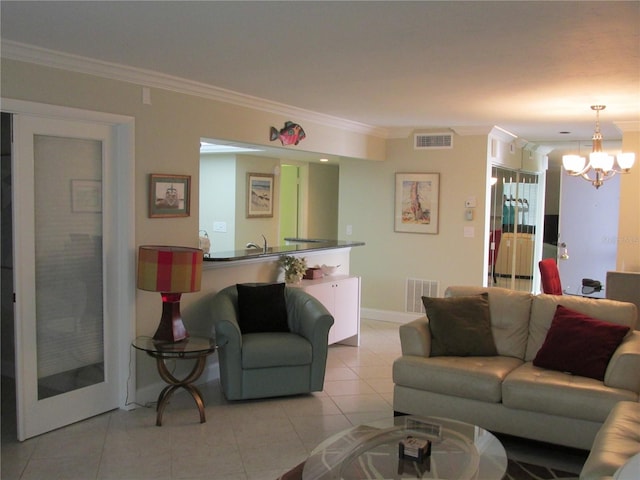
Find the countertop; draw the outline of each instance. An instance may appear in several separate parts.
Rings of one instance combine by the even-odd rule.
[[[218,252],[212,252],[204,256],[204,261],[209,262],[221,262],[270,257],[307,252],[364,246],[365,242],[357,241],[329,240],[325,239],[311,239],[285,238],[285,242],[290,242],[289,244],[270,247],[267,248],[266,252],[261,249],[248,249]]]

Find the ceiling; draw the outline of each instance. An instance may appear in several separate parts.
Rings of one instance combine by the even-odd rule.
[[[608,105],[600,117],[604,139],[619,140],[623,135],[613,122],[640,122],[640,2],[495,1],[404,2],[396,1],[254,2],[240,1],[42,2],[1,0],[1,38],[7,40],[152,71],[385,130],[390,135],[413,128],[500,127],[532,143],[560,146],[590,140],[596,117],[589,107],[593,104]]]

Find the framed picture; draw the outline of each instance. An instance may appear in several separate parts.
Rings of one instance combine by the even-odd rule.
[[[430,234],[438,234],[439,213],[439,173],[396,173],[395,196],[395,231],[400,232]]]
[[[273,217],[273,202],[274,174],[252,173],[247,173],[247,211],[246,218]]]
[[[149,217],[185,217],[190,215],[190,187],[191,177],[183,175],[150,174],[149,197]]]
[[[71,196],[72,212],[83,212],[98,213],[102,211],[102,182],[98,180],[71,180]]]

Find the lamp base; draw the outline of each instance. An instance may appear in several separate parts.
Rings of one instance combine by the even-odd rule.
[[[161,293],[163,304],[163,308],[160,323],[152,339],[160,342],[175,343],[190,337],[183,323],[180,311],[180,303],[181,293]]]

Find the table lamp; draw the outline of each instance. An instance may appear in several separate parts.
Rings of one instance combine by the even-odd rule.
[[[182,293],[200,291],[203,255],[202,250],[196,248],[173,246],[161,246],[150,245],[139,247],[137,279],[137,287],[142,290],[160,292],[163,304],[161,321],[153,337],[156,341],[175,343],[188,337],[189,335],[183,323],[180,311],[180,299]]]

